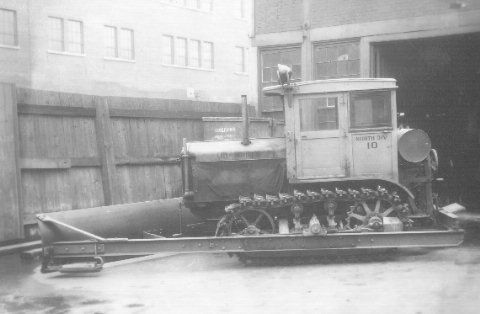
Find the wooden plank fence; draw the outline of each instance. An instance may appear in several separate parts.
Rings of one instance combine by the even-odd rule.
[[[0,129],[2,133],[0,167],[2,175],[0,197],[2,204],[0,211],[0,242],[30,235],[23,226],[35,223],[35,214],[39,213],[174,197],[181,196],[181,171],[177,161],[181,149],[183,137],[189,140],[203,140],[203,126],[202,117],[229,116],[241,116],[240,104],[232,104],[163,99],[104,97],[23,89],[6,84],[0,84]]]
[[[20,174],[18,162],[19,149],[18,142],[18,131],[17,106],[14,86],[7,84],[0,84],[0,205],[0,241],[14,239],[18,238],[22,236],[21,227],[20,206],[19,202],[20,198],[19,191],[20,183],[18,179]]]

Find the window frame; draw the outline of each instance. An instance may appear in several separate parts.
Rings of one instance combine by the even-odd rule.
[[[188,53],[188,61],[189,61],[187,66],[192,67],[198,68],[202,68],[202,41],[197,39],[188,39],[188,43],[189,43],[187,47]],[[193,66],[193,59],[192,59],[195,55],[196,53],[197,60],[197,64]],[[196,48],[196,52],[194,54],[194,46],[191,42],[195,42],[197,46]]]
[[[295,50],[295,49],[299,49],[300,51],[300,63],[299,65],[301,70],[302,63],[301,52],[302,49],[301,46],[289,46],[287,47],[276,47],[273,49],[263,49],[259,51],[259,56],[260,60],[259,65],[259,76],[260,78],[259,83],[264,84],[274,83],[278,84],[278,79],[274,81],[270,79],[269,81],[265,81],[264,78],[264,71],[263,73],[264,67],[263,68],[264,58],[264,53],[272,53],[270,54],[278,53],[282,53]],[[291,81],[296,81],[298,82],[302,80],[302,74],[301,72],[299,77],[293,77],[292,76]],[[288,66],[293,69],[294,64],[285,64]],[[277,68],[275,67],[267,67],[270,69],[274,68],[275,69]]]
[[[350,132],[354,132],[376,130],[392,130],[394,123],[392,114],[393,110],[392,105],[392,91],[387,89],[379,89],[375,90],[350,91],[348,97],[349,101],[348,102],[348,126]],[[368,93],[385,93],[385,99],[387,99],[389,104],[388,109],[388,125],[372,126],[354,126],[353,122],[354,104],[353,105],[354,94],[366,94]]]
[[[107,29],[109,29],[113,30],[113,47],[114,55],[112,56],[108,55],[107,50],[107,48],[110,48],[107,45],[110,38],[105,38],[106,36],[105,31],[104,34],[104,49],[105,56],[103,57],[107,58],[116,59],[118,56],[118,45],[117,43],[118,31],[117,27],[110,25],[104,25],[104,31]]]
[[[0,43],[0,47],[7,48],[17,48],[19,47],[18,34],[18,24],[17,11],[15,10],[10,9],[6,8],[0,8],[0,12],[8,12],[12,13],[13,21],[13,44],[9,44],[1,42]]]
[[[262,90],[265,87],[279,84],[277,79],[275,82],[270,80],[265,82],[263,79],[263,74],[264,54],[284,53],[291,52],[299,53],[300,56],[298,65],[300,69],[300,72],[297,78],[294,78],[293,81],[301,81],[304,74],[302,72],[302,46],[298,44],[292,44],[294,45],[289,45],[269,47],[262,47],[258,49],[257,56],[257,77],[259,78],[257,84],[259,99],[258,98],[259,107],[262,113],[266,114],[275,115],[283,114],[284,110],[282,105],[280,109],[275,106],[269,106],[269,103],[264,100],[267,99],[272,99],[274,96],[264,96]],[[283,116],[279,117],[279,118],[283,119]]]
[[[48,48],[50,52],[58,52],[60,53],[65,52],[65,39],[64,41],[65,36],[65,32],[64,19],[59,17],[48,16],[49,25],[49,29]],[[60,43],[61,48],[60,50],[53,48],[51,48],[52,38],[52,27],[51,22],[54,20],[58,22],[59,22],[59,34],[58,34],[54,34],[56,39],[57,35],[58,35],[58,41],[56,40],[54,41]]]
[[[201,10],[202,5],[200,0],[183,0],[183,4],[186,8],[191,9],[197,10]],[[192,3],[196,4],[193,6],[191,6]]]
[[[114,30],[113,42],[114,46],[115,56],[111,56],[107,55],[107,44],[105,36],[104,32],[104,55],[105,53],[104,59],[122,61],[135,62],[135,32],[133,28],[123,27],[118,26],[109,24],[105,24],[103,29],[109,28]],[[127,31],[131,33],[130,44],[130,48],[131,58],[127,58],[122,55],[121,43],[122,37],[122,31]]]
[[[176,36],[174,41],[175,45],[175,51],[176,51],[174,59],[175,60],[175,64],[181,67],[187,67],[189,66],[189,62],[188,43],[189,39],[187,37],[177,36]],[[183,42],[185,46],[184,47],[184,55],[181,59],[179,54],[181,50],[178,45],[181,42]],[[184,64],[179,64],[179,61],[183,59]]]
[[[327,94],[312,96],[314,97],[302,97],[298,99],[298,103],[299,121],[300,122],[299,129],[302,134],[308,133],[309,134],[313,134],[317,132],[327,132],[336,131],[340,130],[340,117],[339,119],[340,111],[340,107],[339,105],[341,96],[338,94],[331,94],[327,93]],[[304,116],[302,110],[307,104],[303,103],[306,101],[314,101],[316,102],[321,99],[325,99],[325,107],[320,109],[316,103],[309,105],[314,105],[317,115],[313,115],[311,111],[306,114],[312,117],[319,117],[323,115],[318,114],[320,110],[327,110],[333,108],[335,109],[333,111],[335,115],[335,121],[326,121],[318,122],[317,126],[330,123],[335,123],[335,128],[327,128],[303,129]],[[334,107],[330,106],[330,99],[335,99],[335,103]]]
[[[215,47],[214,42],[210,41],[202,41],[202,51],[205,51],[203,50],[206,44],[207,45],[208,45],[210,49],[210,59],[208,63],[209,63],[210,67],[203,67],[203,69],[208,70],[215,70]],[[204,52],[202,55],[202,65],[204,61],[203,59],[206,54]]]
[[[170,0],[161,0],[161,2],[167,5],[168,5],[185,9],[195,11],[206,13],[212,13],[213,11],[214,4],[213,3],[214,0],[195,0],[196,4],[195,6],[190,6],[190,4],[189,0],[176,0],[178,1]]]
[[[65,19],[64,22],[65,24],[63,29],[64,31],[64,48],[65,52],[76,54],[84,54],[84,39],[83,22],[79,20],[71,19]],[[69,48],[70,45],[77,45],[77,43],[73,41],[70,37],[70,31],[74,28],[70,26],[72,22],[74,23],[78,23],[79,27],[79,40],[80,52],[75,51],[71,51]]]
[[[316,42],[312,43],[312,54],[311,58],[312,62],[312,77],[316,80],[328,79],[345,78],[351,78],[360,77],[361,72],[360,66],[361,58],[360,43],[360,39],[356,38],[338,41],[326,41]],[[323,76],[319,76],[317,72],[317,64],[332,64],[332,61],[326,62],[317,62],[317,50],[320,48],[325,48],[327,49],[331,47],[338,47],[344,45],[356,45],[358,57],[354,59],[342,60],[335,60],[336,68],[336,75],[333,76],[329,75]],[[338,61],[357,61],[358,65],[357,73],[350,75],[348,73],[348,64],[347,67],[347,75],[338,75]],[[328,56],[328,50],[327,53]]]
[[[122,60],[134,61],[136,53],[135,52],[135,33],[133,28],[121,27],[120,26],[120,31],[118,34],[118,57],[121,61]],[[123,57],[121,51],[123,50],[121,46],[122,40],[122,32],[129,32],[131,37],[130,38],[129,46],[130,46],[129,50],[131,54],[131,58],[129,58]]]
[[[175,65],[175,37],[171,35],[163,34],[162,37],[162,65],[166,65],[171,66]],[[170,48],[170,58],[169,56],[170,61],[167,63],[165,62],[166,58],[165,51],[165,41],[168,37]]]
[[[60,50],[55,49],[51,49],[50,45],[51,37],[50,39],[51,33],[51,29],[49,24],[49,27],[48,52],[55,54],[62,54],[78,56],[85,56],[84,31],[84,24],[82,20],[78,19],[70,18],[66,18],[57,16],[49,15],[48,18],[49,23],[53,19],[60,20],[61,24],[60,32],[61,32],[60,36],[62,49]],[[68,45],[69,41],[68,36],[69,33],[68,22],[75,22],[79,23],[80,27],[80,33],[79,31],[80,39],[80,52],[73,52],[68,49]]]
[[[242,61],[238,62],[240,60],[236,60],[235,65],[236,68],[238,65],[241,65],[241,71],[239,71],[238,67],[234,72],[234,73],[241,74],[246,74],[247,72],[247,54],[248,48],[243,46],[235,46],[235,48],[237,52],[241,51],[241,60]],[[235,56],[238,57],[238,56],[239,55]]]
[[[192,38],[183,36],[179,36],[168,34],[162,34],[162,53],[161,64],[164,66],[176,67],[181,68],[208,71],[214,71],[214,57],[213,53],[214,49],[214,42],[202,40],[197,38]],[[179,50],[178,43],[179,40],[184,40],[185,44],[185,64],[178,64],[178,54]],[[192,42],[198,43],[198,64],[192,65],[192,60],[191,58],[193,54],[191,50],[194,46]],[[170,62],[166,62],[166,58],[165,51],[166,53],[165,41],[167,38],[170,42]],[[210,45],[211,51],[211,59],[207,63],[204,58],[208,55],[206,52],[206,45]],[[211,67],[207,67],[207,66],[211,64]]]

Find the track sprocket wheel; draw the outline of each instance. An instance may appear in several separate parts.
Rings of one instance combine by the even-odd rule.
[[[348,218],[348,225],[351,227],[357,226],[361,226],[365,227],[368,226],[374,229],[378,229],[382,227],[382,221],[383,217],[392,216],[397,216],[397,210],[400,205],[394,203],[388,200],[377,197],[372,199],[367,200],[357,201],[354,206],[351,206],[351,210],[347,212]]]
[[[274,234],[275,230],[275,224],[273,219],[270,214],[264,210],[255,208],[244,208],[246,209],[241,209],[233,213],[228,213],[222,217],[217,225],[216,236],[245,235]]]

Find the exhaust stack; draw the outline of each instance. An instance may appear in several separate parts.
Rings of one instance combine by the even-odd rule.
[[[246,94],[241,96],[242,100],[242,108],[243,128],[243,138],[241,143],[244,145],[249,145],[251,142],[249,138],[249,120],[248,111],[247,98]]]

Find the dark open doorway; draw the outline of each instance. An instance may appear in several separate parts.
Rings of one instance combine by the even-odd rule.
[[[404,123],[413,128],[423,129],[430,135],[433,145],[438,151],[440,158],[439,175],[447,180],[446,188],[451,200],[460,201],[472,209],[479,208],[480,202],[480,41],[480,33],[382,43],[374,45],[375,65],[374,74],[378,77],[392,77],[397,79],[399,88],[397,96],[398,111],[405,113]]]

